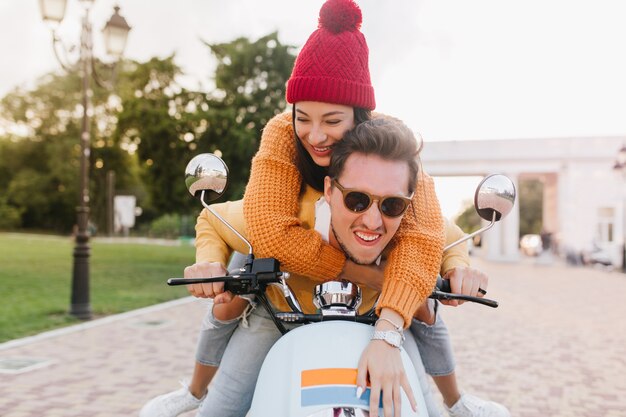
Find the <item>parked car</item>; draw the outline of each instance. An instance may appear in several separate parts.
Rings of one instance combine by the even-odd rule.
[[[540,235],[536,234],[525,234],[520,240],[520,248],[523,254],[529,256],[537,256],[542,253],[543,249],[542,240]]]
[[[581,257],[583,265],[601,265],[607,267],[613,266],[613,262],[609,253],[605,250],[595,245],[591,250],[585,250],[581,252]]]

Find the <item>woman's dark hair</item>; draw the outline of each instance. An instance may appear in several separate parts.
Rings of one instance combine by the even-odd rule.
[[[303,178],[302,190],[306,184],[323,193],[324,187],[324,179],[328,174],[328,167],[323,167],[316,164],[313,160],[309,153],[305,148],[297,134],[295,125],[296,117],[296,104],[294,104],[292,110],[292,121],[294,136],[296,143],[296,165]],[[354,119],[355,127],[362,123],[371,119],[371,111],[363,108],[354,107]]]

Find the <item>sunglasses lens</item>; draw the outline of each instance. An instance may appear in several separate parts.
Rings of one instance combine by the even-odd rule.
[[[359,192],[350,192],[345,195],[344,199],[344,203],[347,208],[352,211],[357,212],[361,212],[368,208],[370,204],[370,198],[366,194]]]
[[[408,205],[406,201],[400,198],[392,197],[388,197],[382,201],[381,206],[381,211],[386,215],[390,217],[395,217],[399,216],[404,213]]]

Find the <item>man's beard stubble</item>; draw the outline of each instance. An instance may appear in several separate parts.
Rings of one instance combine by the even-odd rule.
[[[348,249],[341,240],[335,230],[331,219],[331,230],[337,242],[346,256],[346,258],[359,265],[371,265],[380,255],[379,253],[374,259],[370,261],[362,260],[357,259]]]

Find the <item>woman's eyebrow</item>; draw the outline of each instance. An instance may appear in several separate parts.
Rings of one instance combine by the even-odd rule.
[[[344,115],[344,112],[342,111],[337,110],[335,111],[331,111],[326,113],[322,115],[322,117],[326,117],[336,115]],[[308,114],[302,110],[298,109],[296,109],[296,112],[306,116],[308,116]]]
[[[342,115],[345,113],[342,111],[332,111],[327,113],[326,113],[321,116],[324,117],[335,115]]]

